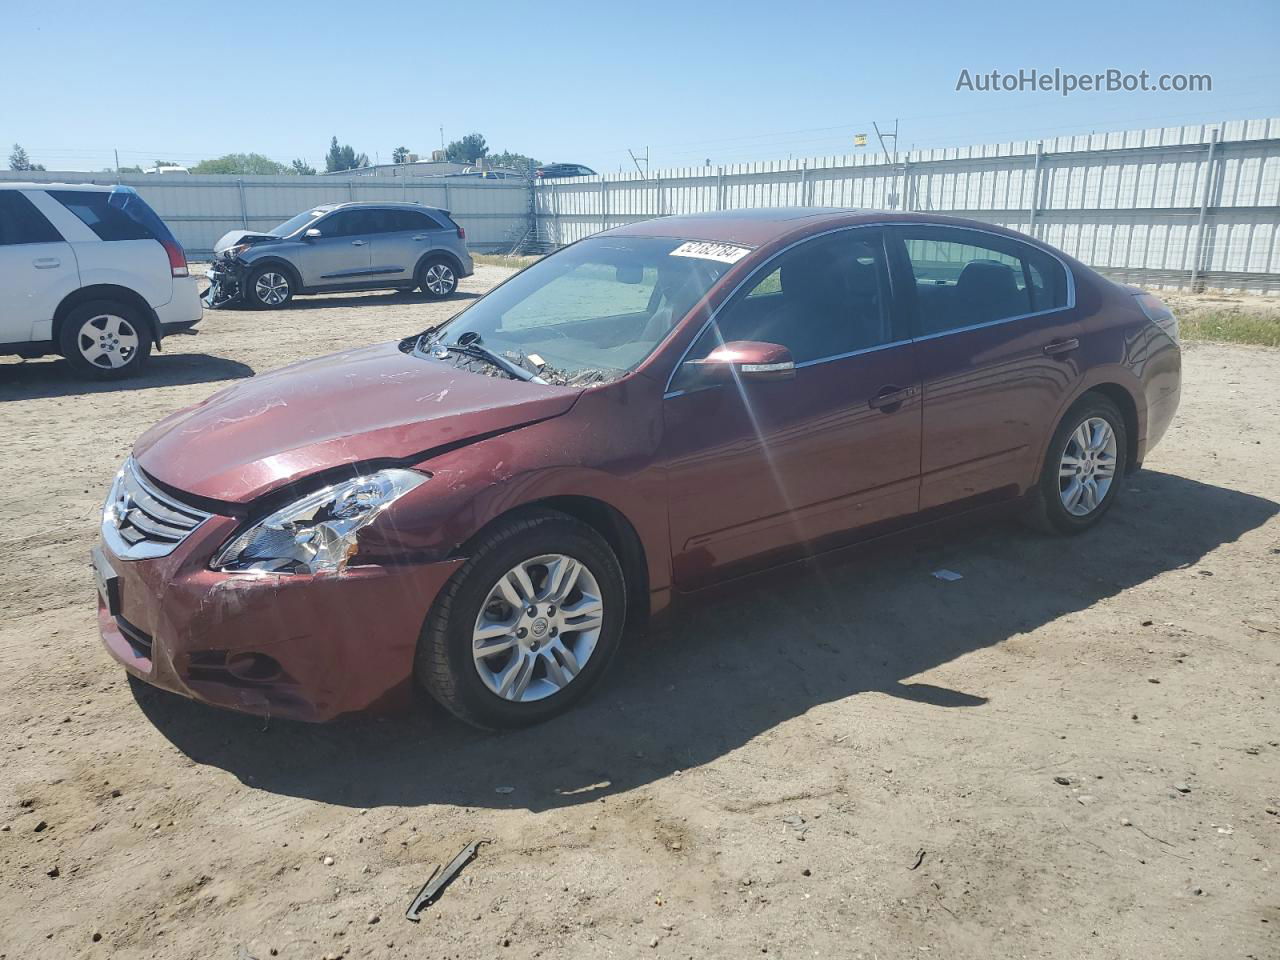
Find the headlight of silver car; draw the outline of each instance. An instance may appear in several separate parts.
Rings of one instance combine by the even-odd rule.
[[[357,533],[390,504],[428,479],[426,475],[409,470],[387,469],[325,487],[273,513],[237,535],[218,552],[211,565],[215,569],[230,572],[308,573],[336,572],[344,567],[357,550]]]

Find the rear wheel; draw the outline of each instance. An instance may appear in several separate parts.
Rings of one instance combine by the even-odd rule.
[[[457,289],[458,277],[452,264],[443,258],[432,258],[423,263],[419,270],[418,284],[423,294],[432,299],[441,299],[450,295]]]
[[[1090,528],[1110,509],[1119,493],[1127,462],[1127,436],[1124,418],[1114,403],[1100,394],[1087,394],[1063,418],[1050,444],[1030,517],[1034,525],[1049,532],[1078,533]]]
[[[60,351],[76,374],[103,379],[119,379],[134,375],[140,371],[150,354],[152,334],[149,325],[138,317],[137,309],[122,303],[111,301],[91,301],[73,308],[62,322],[59,335]]]
[[[481,541],[470,558],[442,590],[422,631],[416,661],[417,676],[430,693],[455,715],[478,726],[493,728],[519,727],[543,721],[568,709],[598,681],[620,644],[627,601],[621,567],[610,547],[592,528],[566,515],[539,509],[501,523]]]
[[[256,268],[250,272],[246,284],[245,296],[249,303],[258,308],[279,308],[285,306],[292,298],[294,291],[294,285],[292,277],[288,271],[274,264]]]

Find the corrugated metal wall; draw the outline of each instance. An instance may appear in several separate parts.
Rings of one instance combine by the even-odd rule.
[[[314,176],[253,176],[134,175],[3,172],[3,179],[69,182],[120,183],[134,187],[163,218],[193,259],[208,255],[219,237],[236,228],[267,230],[313,205],[342,201],[405,200],[448,209],[466,230],[468,245],[478,250],[511,248],[527,229],[529,221],[529,188],[521,182],[454,178],[393,178]]]
[[[1280,117],[1220,124],[1137,130],[970,147],[913,151],[892,162],[884,155],[859,155],[769,163],[654,171],[647,180],[635,173],[542,182],[534,188],[539,238],[566,244],[603,229],[648,217],[746,207],[810,205],[939,212],[986,221],[1030,233],[1110,275],[1156,287],[1198,285],[1280,292]]]

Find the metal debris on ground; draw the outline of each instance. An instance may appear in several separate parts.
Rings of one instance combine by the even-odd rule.
[[[457,854],[442,871],[437,866],[410,905],[405,914],[407,920],[419,922],[419,913],[426,907],[434,903],[466,864],[474,858],[480,845],[493,842],[487,839],[479,839],[474,841]]]
[[[909,869],[913,871],[920,867],[926,855],[926,851],[924,848],[920,848],[916,854],[916,858],[913,864]]]

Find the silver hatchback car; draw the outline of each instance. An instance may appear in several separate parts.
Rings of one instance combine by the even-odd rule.
[[[439,299],[454,293],[460,279],[473,273],[473,262],[467,250],[464,231],[445,210],[413,203],[366,203],[355,202],[315,206],[264,233],[244,230],[229,232],[218,241],[209,273],[211,286],[204,296],[207,306],[216,307],[239,301],[252,306],[269,308],[285,306],[295,295],[342,291],[420,288],[428,298]]]

